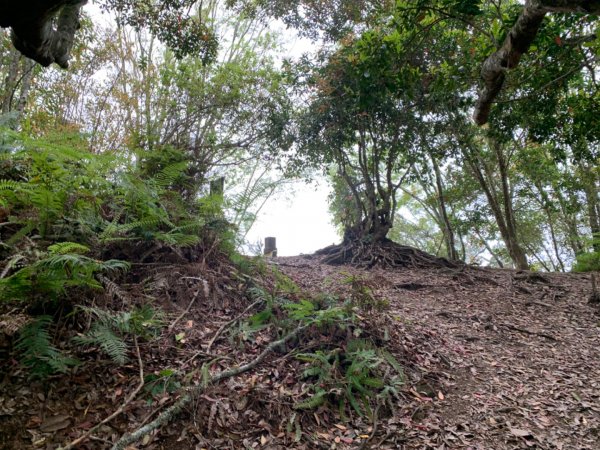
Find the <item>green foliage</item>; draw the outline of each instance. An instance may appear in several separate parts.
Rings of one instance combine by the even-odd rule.
[[[176,370],[167,368],[155,373],[149,374],[144,377],[145,386],[144,384],[144,391],[148,393],[152,397],[163,395],[166,393],[172,393],[177,391],[181,388],[181,384],[177,379],[178,373]]]
[[[600,250],[596,249],[600,249],[600,236],[597,235],[592,242],[593,247],[595,251],[588,252],[582,253],[577,255],[575,264],[573,267],[573,272],[583,272],[600,271]]]
[[[4,300],[30,300],[42,299],[55,301],[64,296],[69,288],[84,288],[101,289],[102,287],[95,277],[96,274],[108,274],[122,272],[129,269],[129,264],[123,261],[113,260],[101,261],[82,255],[90,250],[85,245],[69,242],[50,245],[47,252],[39,253],[38,260],[20,269],[10,276],[0,279],[0,293]],[[15,255],[10,261],[14,261]]]
[[[579,272],[600,271],[600,252],[591,252],[578,255],[576,263],[573,268],[573,272]]]
[[[77,360],[66,356],[52,344],[52,339],[49,330],[53,322],[51,316],[39,316],[33,321],[22,328],[19,333],[19,337],[16,343],[15,348],[20,355],[20,359],[24,366],[29,369],[31,376],[35,377],[44,378],[55,373],[66,373],[70,367],[79,364]]]
[[[329,342],[324,339],[321,348],[333,348],[328,350],[320,349],[310,353],[300,353],[295,357],[308,364],[302,376],[310,381],[307,393],[309,397],[295,405],[295,409],[313,409],[326,403],[337,404],[343,417],[349,406],[360,415],[372,416],[372,406],[389,402],[391,408],[391,397],[397,395],[399,386],[403,383],[404,377],[401,366],[391,354],[383,348],[378,347],[370,340],[356,339],[363,331],[357,326],[358,320],[356,310],[369,313],[375,311],[379,313],[387,307],[387,303],[377,300],[372,290],[363,279],[357,276],[348,276],[345,281],[350,285],[351,293],[345,302],[332,295],[324,294],[311,299],[303,298],[303,294],[296,287],[290,291],[300,298],[296,301],[291,301],[279,291],[269,293],[263,288],[255,287],[251,289],[254,298],[263,299],[267,305],[265,309],[251,317],[235,334],[239,336],[240,330],[255,330],[263,328],[274,322],[284,329],[305,325],[313,325],[318,332],[332,340],[341,338],[342,342]],[[285,286],[292,282],[286,281]],[[286,313],[282,318],[281,312]]]
[[[202,14],[189,14],[197,0],[167,0],[162,2],[159,8],[155,7],[152,3],[129,0],[104,0],[102,4],[104,8],[116,11],[120,25],[128,25],[139,31],[148,30],[168,46],[179,59],[191,54],[197,57],[207,64],[213,62],[217,55],[218,43],[217,37],[208,20],[202,17]]]
[[[148,339],[157,335],[163,323],[162,314],[148,305],[117,313],[97,308],[80,306],[79,310],[85,314],[94,318],[90,331],[73,339],[78,345],[97,346],[117,364],[122,365],[127,361],[128,346],[125,339],[129,335]]]
[[[387,401],[391,395],[398,395],[398,389],[404,381],[404,375],[399,364],[391,354],[384,349],[378,348],[369,341],[361,339],[356,339],[348,342],[345,348],[338,348],[328,351],[319,350],[313,353],[305,353],[295,356],[301,361],[308,363],[309,367],[304,370],[303,377],[311,380],[308,399],[295,405],[295,409],[313,409],[327,402],[338,405],[341,415],[349,406],[361,416],[366,415],[372,417],[372,407],[374,403]]]

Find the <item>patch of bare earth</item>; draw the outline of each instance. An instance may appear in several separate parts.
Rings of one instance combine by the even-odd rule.
[[[600,318],[597,310],[587,303],[592,288],[587,274],[546,274],[473,268],[455,269],[361,269],[321,265],[315,257],[277,258],[280,269],[306,289],[344,289],[343,279],[350,273],[361,276],[373,286],[376,294],[390,301],[390,314],[396,319],[395,334],[400,342],[389,342],[391,348],[415,344],[414,351],[421,352],[413,366],[412,386],[406,386],[414,399],[394,417],[380,423],[382,439],[376,448],[431,449],[600,449]]]

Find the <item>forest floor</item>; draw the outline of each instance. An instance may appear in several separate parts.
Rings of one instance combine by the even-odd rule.
[[[325,405],[311,411],[294,410],[293,405],[306,392],[299,361],[285,351],[270,356],[255,369],[207,388],[184,414],[128,449],[350,449],[558,449],[597,450],[600,446],[600,314],[587,302],[591,291],[589,274],[542,274],[470,267],[455,269],[363,269],[322,264],[320,256],[276,257],[268,261],[307,292],[330,292],[343,297],[348,289],[347,276],[360,277],[387,306],[376,323],[386,328],[386,347],[404,367],[406,380],[394,410],[376,415],[375,421],[354,415],[344,422],[334,409]],[[204,362],[212,373],[253,359],[273,340],[269,328],[250,335],[237,318],[250,315],[252,300],[241,301],[238,293],[246,287],[230,273],[212,274],[211,296],[193,283],[204,268],[192,263],[186,266],[155,266],[153,284],[156,294],[165,291],[162,306],[170,310],[171,327],[157,341],[139,343],[145,386],[117,417],[75,448],[106,449],[120,436],[148,422],[179,398],[178,387],[201,383]],[[14,362],[0,371],[0,446],[5,449],[36,448],[52,449],[73,440],[119,408],[140,383],[140,369],[134,356],[126,366],[113,366],[91,348],[84,363],[71,373],[32,383]],[[141,279],[127,288],[130,297],[141,296]],[[172,369],[172,375],[165,376],[164,369]]]

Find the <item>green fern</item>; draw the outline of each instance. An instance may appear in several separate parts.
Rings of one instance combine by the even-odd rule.
[[[6,190],[11,191],[15,191],[20,190],[24,188],[24,186],[22,183],[12,180],[0,180],[0,191]]]
[[[183,179],[182,175],[186,172],[189,164],[186,160],[168,165],[154,176],[153,180],[156,185],[163,188],[167,188],[179,183]]]
[[[111,327],[104,323],[100,322],[95,322],[89,332],[85,335],[75,337],[73,341],[81,345],[98,345],[116,364],[123,365],[127,362],[128,347],[122,336],[118,336]]]
[[[310,365],[302,373],[303,378],[315,380],[310,386],[310,395],[308,399],[295,405],[296,409],[309,409],[319,406],[326,401],[337,401],[342,417],[346,408],[350,407],[361,416],[372,416],[372,403],[386,400],[397,392],[397,388],[402,382],[402,377],[391,375],[390,367],[396,369],[399,365],[390,353],[377,347],[370,341],[363,339],[358,339],[347,342],[345,350],[339,348],[328,351],[319,350],[312,353],[296,354],[296,358]]]
[[[162,314],[148,305],[143,306],[135,308],[130,311],[114,312],[98,308],[80,306],[78,310],[93,318],[93,324],[88,332],[74,338],[74,342],[83,345],[100,347],[116,364],[123,365],[127,360],[128,346],[125,340],[129,334],[145,338],[150,338],[158,333],[163,324]]]
[[[293,409],[314,409],[324,404],[326,400],[327,392],[321,389],[310,395],[309,399],[295,404]]]
[[[20,330],[19,337],[14,348],[20,353],[20,358],[23,365],[29,369],[32,376],[37,377],[44,378],[55,373],[63,373],[67,372],[69,368],[80,363],[75,359],[67,357],[51,343],[52,339],[48,330],[52,323],[52,318],[49,316],[40,316],[34,321],[29,323]]]
[[[64,255],[69,253],[82,255],[90,252],[90,248],[84,245],[78,243],[70,242],[61,242],[48,246],[48,250],[50,254],[57,255]]]

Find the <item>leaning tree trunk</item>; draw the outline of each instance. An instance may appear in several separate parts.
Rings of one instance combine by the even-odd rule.
[[[32,0],[10,1],[3,0],[0,4],[0,26],[5,28],[9,26],[12,30],[11,36],[14,47],[24,55],[46,67],[54,62],[63,68],[67,68],[76,32],[80,27],[79,18],[81,8],[88,0]]]
[[[2,114],[6,114],[10,112],[12,108],[12,104],[16,89],[17,89],[17,80],[19,73],[19,62],[22,56],[15,49],[10,52],[10,62],[8,66],[6,76],[4,82],[4,86],[1,104],[1,110]]]
[[[485,161],[480,163],[477,156],[470,155],[468,150],[464,150],[466,160],[484,192],[496,221],[497,225],[510,257],[513,262],[518,269],[523,270],[530,269],[526,256],[517,239],[516,228],[516,224],[513,216],[506,217],[505,213],[512,214],[512,206],[510,202],[510,197],[505,197],[503,203],[504,209],[500,204],[495,191],[493,192],[490,184],[488,184],[482,171],[480,165],[485,165]],[[503,185],[503,190],[507,188],[507,185]],[[508,189],[505,194],[509,194]]]
[[[459,260],[458,253],[455,246],[455,238],[454,231],[450,223],[447,211],[444,193],[444,189],[440,169],[433,155],[431,158],[435,174],[440,214],[443,222],[443,230],[444,239],[446,244],[448,257],[452,260]]]
[[[585,191],[587,204],[589,224],[593,240],[593,250],[596,252],[600,252],[600,203],[598,199],[598,192],[596,188],[595,182],[592,178],[591,182],[587,182],[585,185]],[[590,178],[593,177],[590,173]]]
[[[537,34],[547,13],[563,13],[600,14],[600,0],[526,0],[523,10],[508,33],[501,47],[486,59],[482,65],[481,74],[482,86],[479,92],[479,96],[475,106],[473,117],[476,124],[481,125],[485,124],[488,120],[492,104],[500,92],[505,81],[507,71],[516,67],[519,63],[522,55],[526,53]]]

